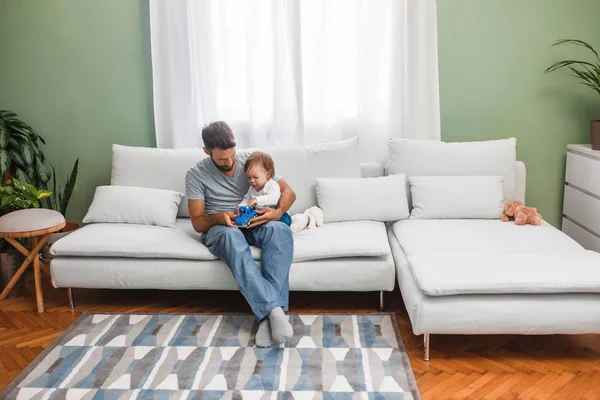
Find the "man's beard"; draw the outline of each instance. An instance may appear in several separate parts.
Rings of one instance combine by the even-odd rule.
[[[236,164],[236,161],[234,161],[232,165],[228,167],[218,165],[211,157],[211,161],[212,161],[216,168],[222,172],[228,172],[232,171]]]

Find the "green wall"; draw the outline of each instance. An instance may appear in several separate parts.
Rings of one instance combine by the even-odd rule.
[[[445,141],[466,141],[518,137],[518,158],[526,162],[528,169],[527,203],[538,207],[548,221],[558,226],[562,206],[565,148],[568,143],[589,143],[588,124],[591,118],[600,118],[599,99],[562,71],[544,76],[543,69],[555,61],[573,55],[586,55],[578,49],[549,47],[555,39],[567,37],[580,38],[600,48],[599,0],[438,0],[438,30],[442,136]],[[47,139],[46,154],[62,176],[68,173],[76,157],[80,157],[80,173],[68,216],[70,220],[80,221],[90,203],[95,187],[109,182],[111,143],[144,146],[155,146],[152,111],[148,5],[146,0],[0,0],[0,109],[10,109],[18,113]]]
[[[79,222],[84,216],[93,196],[96,186],[109,183],[112,143],[145,146],[155,145],[153,120],[148,10],[147,1],[137,0],[0,0],[0,109],[9,109],[16,112],[46,139],[45,152],[60,176],[68,176],[76,158],[80,158],[78,179],[67,215],[68,219]]]
[[[600,97],[580,84],[565,71],[544,74],[544,69],[556,61],[577,57],[589,57],[585,51],[570,47],[550,47],[554,40],[562,38],[577,38],[588,42],[600,51],[600,25],[597,20],[600,13],[600,0],[438,0],[438,36],[441,120],[442,138],[446,141],[469,141],[513,137],[517,137],[517,158],[527,163],[527,204],[537,207],[547,221],[555,225],[560,226],[566,151],[566,145],[572,143],[589,143],[589,119],[600,119]]]

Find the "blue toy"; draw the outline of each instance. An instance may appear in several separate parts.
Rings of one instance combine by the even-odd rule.
[[[255,209],[252,207],[246,206],[242,206],[238,208],[237,215],[235,221],[236,226],[240,228],[246,228],[250,225],[250,221],[257,216]]]

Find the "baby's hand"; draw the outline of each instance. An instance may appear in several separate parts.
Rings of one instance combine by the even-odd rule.
[[[255,207],[257,204],[257,200],[254,198],[253,198],[248,201],[248,206],[251,207]]]

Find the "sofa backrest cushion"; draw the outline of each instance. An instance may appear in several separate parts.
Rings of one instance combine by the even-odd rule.
[[[132,186],[170,190],[185,193],[185,178],[187,170],[193,166],[201,159],[207,157],[202,149],[165,149],[123,146],[114,144],[112,148],[113,152],[112,159],[111,185]],[[184,199],[179,206],[178,217],[189,216],[186,199]]]
[[[505,200],[512,200],[516,198],[516,138],[496,140],[469,142],[445,142],[425,140],[405,139],[389,139],[389,174],[405,173],[408,177],[417,176],[482,175],[503,175],[504,196]]]
[[[97,187],[91,204],[82,222],[86,224],[93,223],[123,223],[160,226],[170,228],[174,228],[176,224],[177,213],[184,196],[182,192],[161,189],[130,186],[107,185]]]
[[[361,169],[359,161],[359,147],[358,136],[347,140],[318,144],[247,149],[251,151],[258,150],[267,152],[274,160],[276,173],[286,180],[296,194],[296,200],[289,212],[291,214],[303,212],[308,208],[317,205],[315,185],[317,177],[334,178],[361,178]],[[161,149],[113,145],[111,185],[136,186],[171,190],[185,192],[185,177],[188,169],[207,156],[202,149]],[[187,199],[181,202],[178,217],[188,217]]]
[[[462,176],[414,176],[409,178],[413,207],[410,218],[416,219],[500,219],[504,213],[503,176]]]
[[[395,174],[388,176],[353,178],[317,178],[316,188],[319,207],[323,210],[324,222],[339,222],[363,220],[390,222],[408,218],[409,213],[406,190],[406,178],[404,174]]]

